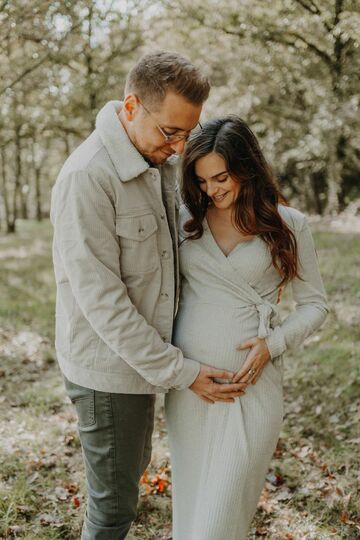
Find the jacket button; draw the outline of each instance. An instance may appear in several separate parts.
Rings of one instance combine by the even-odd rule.
[[[166,293],[161,293],[161,296],[167,299],[168,297],[169,299],[169,295]]]
[[[167,250],[163,250],[162,253],[162,258],[166,259],[169,258],[169,254]]]
[[[165,215],[163,214],[160,215],[161,220],[164,220],[165,219]]]

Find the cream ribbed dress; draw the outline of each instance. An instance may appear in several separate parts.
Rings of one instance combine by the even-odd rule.
[[[272,265],[268,248],[260,237],[238,244],[228,256],[224,255],[215,241],[205,219],[203,236],[198,241],[185,240],[180,246],[180,263],[182,278],[182,294],[175,325],[173,343],[181,349],[185,356],[215,367],[238,371],[249,351],[235,351],[236,345],[257,335],[266,339],[272,358],[265,367],[257,383],[248,387],[245,395],[235,399],[235,403],[206,403],[190,390],[171,390],[166,396],[165,407],[172,464],[173,496],[173,540],[245,540],[264,482],[271,458],[277,442],[283,418],[282,365],[282,353],[290,346],[297,346],[324,321],[327,311],[326,298],[318,268],[312,237],[303,214],[293,209],[279,206],[279,211],[294,233],[298,241],[300,269],[303,280],[294,279],[292,287],[296,308],[282,323],[276,312],[279,276]],[[182,227],[190,216],[182,206],[180,225],[181,241],[187,236]]]

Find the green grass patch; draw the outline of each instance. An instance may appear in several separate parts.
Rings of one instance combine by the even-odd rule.
[[[300,349],[285,355],[285,419],[277,451],[274,456],[265,489],[269,500],[256,514],[249,539],[259,538],[255,530],[265,531],[270,540],[282,540],[292,533],[294,538],[356,540],[360,534],[356,521],[356,508],[359,503],[355,471],[359,469],[359,383],[360,317],[355,313],[360,311],[360,235],[318,232],[314,236],[331,312],[324,326]],[[38,353],[30,357],[26,348],[11,344],[11,352],[0,351],[0,426],[5,444],[0,452],[0,539],[21,538],[28,540],[75,540],[79,538],[86,497],[82,461],[73,408],[65,399],[60,372],[54,361],[53,340],[54,334],[55,288],[51,257],[52,228],[47,220],[42,223],[19,221],[17,234],[6,236],[0,232],[0,343],[10,342],[19,333],[28,332],[45,339]],[[138,517],[131,529],[128,540],[148,540],[153,537],[166,538],[171,532],[171,496],[145,495],[140,498]],[[286,291],[282,304],[285,313],[291,305],[290,291]],[[74,503],[73,497],[78,497],[79,506]]]

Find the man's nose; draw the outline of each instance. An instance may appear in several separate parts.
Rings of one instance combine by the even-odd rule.
[[[186,140],[181,140],[179,141],[178,141],[170,143],[170,147],[175,153],[179,155],[183,154],[185,148]]]

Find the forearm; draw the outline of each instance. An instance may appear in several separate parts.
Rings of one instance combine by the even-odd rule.
[[[274,358],[285,352],[288,349],[293,349],[299,347],[304,341],[308,337],[322,325],[326,318],[328,311],[326,304],[316,305],[309,305],[300,306],[285,319],[282,324],[274,328],[265,340],[267,344],[271,357]]]
[[[320,327],[324,321],[329,310],[325,291],[319,269],[317,257],[310,229],[305,221],[302,229],[296,232],[296,236],[298,251],[298,267],[299,277],[296,277],[291,283],[292,292],[296,305],[295,310],[287,316],[285,320],[278,326],[274,328],[266,339],[267,344],[272,358],[281,355],[287,348],[295,348],[301,345],[305,339]]]

